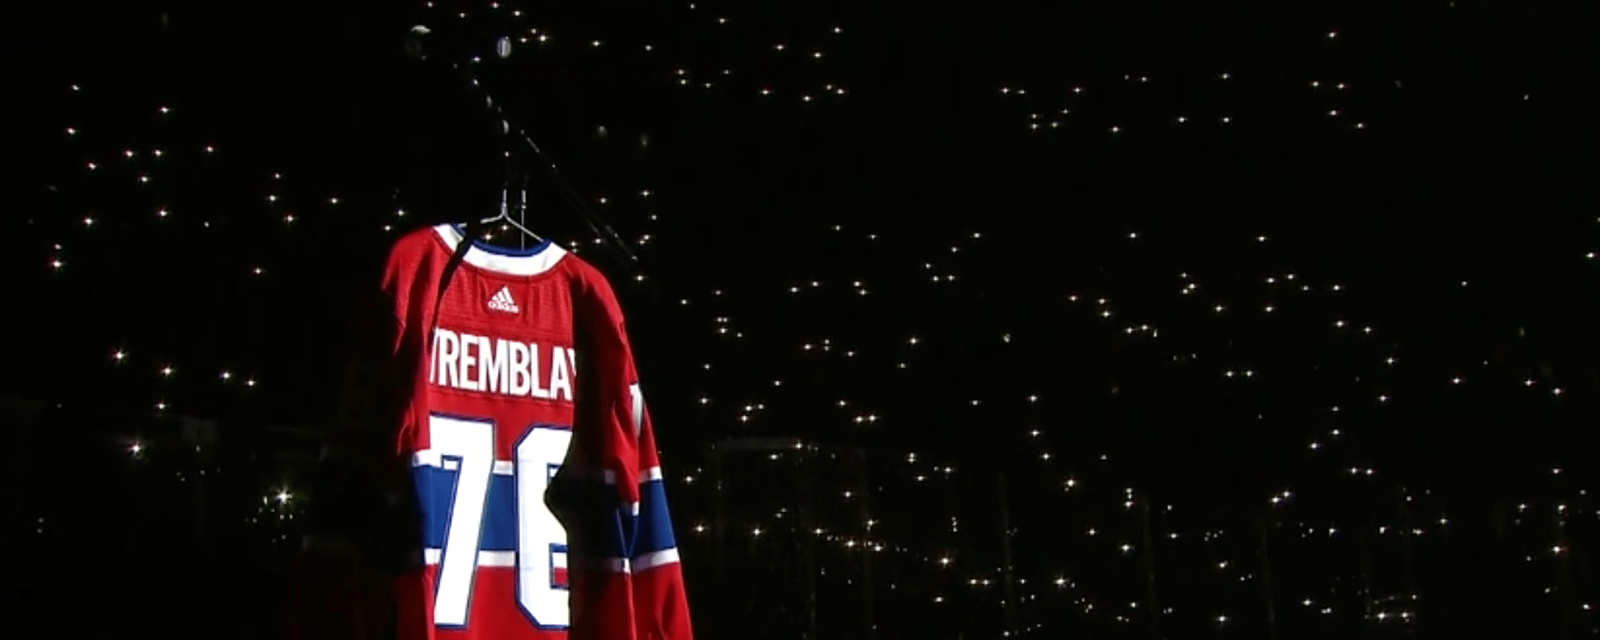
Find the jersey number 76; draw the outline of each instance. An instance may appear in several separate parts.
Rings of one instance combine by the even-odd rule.
[[[514,447],[514,461],[495,461],[495,422],[433,413],[428,425],[432,454],[438,462],[423,461],[413,466],[428,533],[426,547],[442,542],[437,551],[427,550],[430,565],[436,552],[438,565],[433,622],[439,627],[464,628],[467,624],[478,566],[511,566],[515,568],[516,601],[522,612],[540,629],[565,629],[571,624],[566,581],[557,577],[565,571],[556,561],[567,553],[567,533],[544,502],[545,488],[565,457],[571,438],[571,428],[544,424],[531,425]]]

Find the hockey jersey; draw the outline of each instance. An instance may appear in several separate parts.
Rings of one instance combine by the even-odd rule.
[[[401,397],[394,452],[410,476],[417,532],[415,565],[400,575],[396,603],[402,640],[692,640],[687,604],[651,423],[636,374],[620,307],[607,280],[592,266],[550,242],[519,251],[478,242],[455,225],[441,225],[408,233],[391,249],[383,284],[394,310],[393,354]]]

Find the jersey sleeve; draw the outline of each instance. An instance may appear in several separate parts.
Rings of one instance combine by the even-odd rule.
[[[580,352],[578,410],[569,457],[552,485],[551,506],[567,513],[581,512],[587,515],[566,518],[572,555],[568,561],[585,568],[571,573],[572,640],[692,640],[688,609],[651,426],[620,307],[608,283],[597,276],[586,280],[579,295],[579,323],[585,342]],[[595,501],[563,498],[580,479],[599,477],[603,482]]]
[[[419,333],[411,328],[425,325],[429,319],[420,315],[425,306],[415,303],[433,292],[427,288],[432,281],[421,266],[410,236],[397,243],[386,262],[381,283],[381,297],[384,303],[384,312],[369,348],[380,351],[385,375],[382,380],[385,436],[382,482],[392,502],[401,498],[410,483],[410,450],[418,420],[412,409],[412,398],[421,388],[426,367],[418,365],[427,346],[418,339]]]
[[[383,512],[371,524],[379,533],[373,537],[374,563],[382,574],[387,588],[380,594],[382,617],[399,640],[424,640],[434,637],[432,615],[433,590],[421,571],[422,542],[417,524],[421,518],[412,483],[411,456],[417,421],[411,401],[425,379],[425,367],[419,365],[424,348],[414,327],[425,326],[432,319],[421,314],[429,308],[419,303],[436,294],[436,283],[422,261],[412,235],[395,244],[385,265],[380,288],[383,310],[368,347],[378,352],[386,375],[380,376],[383,430],[369,448],[374,458],[374,481],[382,495]]]
[[[641,386],[636,378],[630,385],[630,415],[638,444],[638,502],[633,540],[631,544],[630,561],[634,576],[634,605],[639,639],[690,640],[692,635],[687,599],[679,557],[652,425]]]

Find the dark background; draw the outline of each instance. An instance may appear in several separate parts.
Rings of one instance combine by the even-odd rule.
[[[360,344],[374,331],[365,314],[388,246],[408,229],[493,214],[506,171],[494,121],[442,62],[488,53],[499,35],[522,37],[511,58],[474,65],[485,84],[561,172],[531,171],[528,224],[606,270],[623,298],[668,471],[698,629],[705,637],[913,638],[1215,638],[1586,637],[1598,633],[1590,430],[1600,383],[1595,357],[1597,239],[1594,8],[1563,2],[934,4],[828,3],[153,3],[21,5],[5,21],[9,128],[1,259],[15,279],[6,309],[7,545],[16,563],[3,600],[22,637],[282,636],[295,584],[290,565],[344,471],[332,455],[375,426],[363,421]],[[561,189],[576,193],[638,253],[633,266],[596,241]],[[418,22],[434,27],[431,64],[405,57],[401,36]]]

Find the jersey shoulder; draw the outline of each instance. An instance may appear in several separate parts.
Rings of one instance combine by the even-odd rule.
[[[573,253],[569,252],[563,257],[561,266],[566,272],[569,278],[576,283],[583,294],[599,301],[605,301],[609,304],[615,305],[615,293],[610,281],[602,271],[591,263]]]
[[[437,225],[418,228],[407,232],[403,235],[392,245],[388,259],[391,268],[409,264],[413,265],[423,262],[430,254],[442,250],[442,245],[439,238]]]
[[[560,263],[560,267],[565,270],[569,277],[580,282],[605,282],[605,277],[599,269],[570,250],[563,250],[563,256]]]

